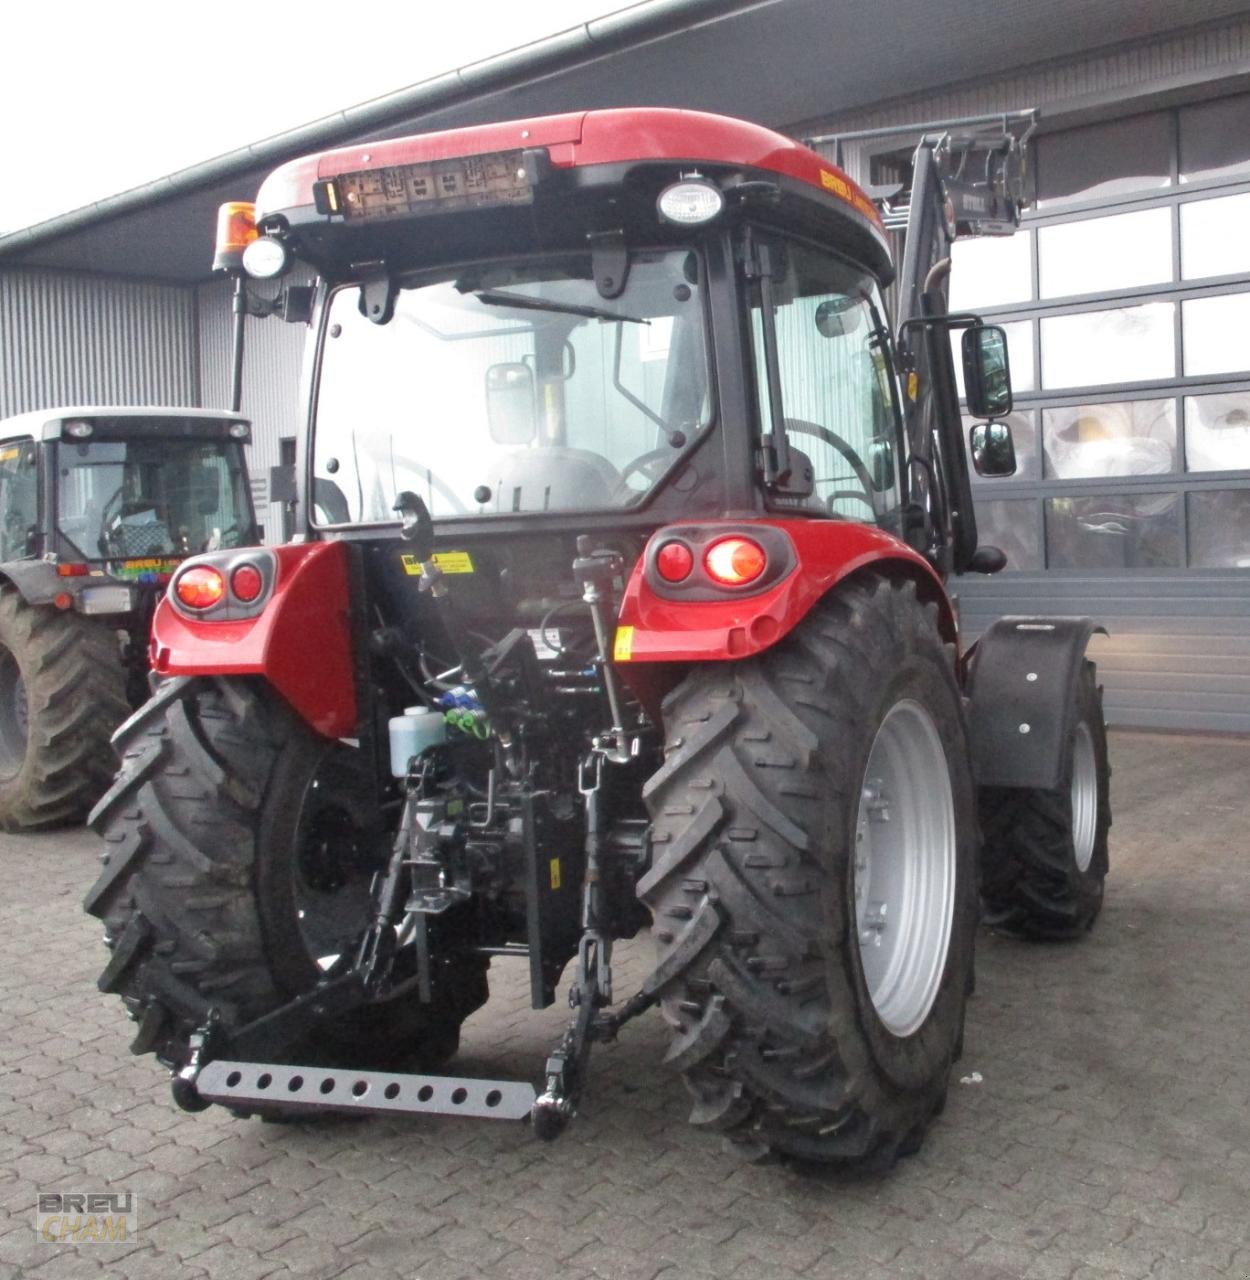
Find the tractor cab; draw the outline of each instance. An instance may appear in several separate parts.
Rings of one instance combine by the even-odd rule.
[[[69,606],[85,613],[123,613],[138,606],[140,597],[102,589],[119,585],[154,586],[166,583],[176,566],[188,555],[256,542],[257,529],[242,448],[250,439],[250,424],[236,416],[178,409],[73,408],[24,414],[0,424],[0,575],[33,584],[36,573],[47,577],[49,601],[57,590],[69,593]]]

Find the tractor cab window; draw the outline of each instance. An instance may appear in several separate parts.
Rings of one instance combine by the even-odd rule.
[[[33,442],[17,440],[0,444],[0,563],[36,555],[38,538],[38,476],[37,449]]]
[[[403,490],[418,492],[436,518],[627,508],[641,501],[710,425],[711,406],[700,260],[689,250],[632,252],[623,290],[606,299],[596,286],[589,254],[476,265],[435,278],[424,276],[398,289],[392,318],[380,325],[362,315],[360,288],[346,286],[332,294],[321,355],[313,444],[312,515],[319,524],[393,521],[393,499]]]
[[[889,339],[876,281],[843,261],[804,245],[777,241],[770,244],[771,285],[780,395],[779,411],[795,466],[811,462],[813,494],[801,500],[803,507],[861,522],[882,523],[900,506],[898,464],[901,437]],[[774,408],[770,398],[761,286],[752,281],[749,294],[759,415],[763,435],[773,431]]]
[[[210,442],[152,436],[122,440],[62,441],[58,447],[58,530],[84,560],[114,561],[174,557],[226,547],[248,545],[254,538],[241,446],[232,441]]]

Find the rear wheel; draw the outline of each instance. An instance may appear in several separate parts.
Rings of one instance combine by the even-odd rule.
[[[122,771],[90,819],[106,844],[105,867],[84,906],[104,921],[111,957],[98,983],[102,990],[118,992],[141,1027],[133,1050],[152,1053],[172,1067],[185,1060],[189,1035],[214,1007],[226,1028],[237,1028],[307,990],[367,924],[372,876],[387,857],[387,840],[369,800],[373,790],[350,749],[316,737],[260,681],[181,679],[170,681],[117,732]],[[484,961],[467,957],[437,969],[433,1003],[422,1006],[413,992],[316,1028],[317,1045],[291,1044],[287,1058],[312,1052],[342,1065],[394,1066],[414,1059],[430,1067],[455,1051],[461,1021],[487,998]]]
[[[1100,692],[1096,684],[1094,663],[1085,661],[1079,678],[1073,724],[1065,749],[1061,782],[1055,790],[984,788],[979,799],[984,834],[983,889],[986,921],[991,927],[1014,936],[1061,940],[1083,936],[1093,925],[1102,907],[1105,878],[1109,870],[1108,835],[1111,822],[1109,761]]]
[[[639,889],[652,911],[659,960],[655,978],[674,1037],[667,1060],[682,1071],[694,1100],[691,1121],[800,1158],[881,1167],[918,1147],[930,1118],[940,1110],[961,1039],[976,929],[976,824],[960,698],[932,608],[919,605],[913,586],[870,579],[840,588],[773,649],[740,664],[696,668],[665,702],[666,762],[645,789],[653,818],[654,863]]]
[[[35,830],[80,820],[109,783],[114,770],[109,736],[131,710],[125,696],[125,676],[117,634],[101,623],[51,606],[29,606],[12,587],[0,588],[0,827],[9,831]]]

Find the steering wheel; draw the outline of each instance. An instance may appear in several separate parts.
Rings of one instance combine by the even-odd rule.
[[[873,505],[868,495],[876,492],[877,488],[867,467],[856,451],[841,437],[826,427],[800,419],[785,418],[785,428],[788,434],[811,435],[830,445],[844,458],[865,490],[865,499],[869,505]]]
[[[672,465],[679,453],[671,444],[647,451],[627,463],[619,474],[613,497],[623,505],[641,501],[653,486]],[[634,489],[628,485],[628,477],[638,474],[648,481],[646,490]]]

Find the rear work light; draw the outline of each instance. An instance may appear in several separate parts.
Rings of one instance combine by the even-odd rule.
[[[260,596],[264,588],[264,579],[260,571],[252,564],[244,564],[233,570],[230,581],[231,589],[235,597],[243,603],[251,603]]]
[[[694,554],[684,542],[670,541],[660,547],[656,554],[655,567],[661,578],[670,583],[677,583],[686,579],[690,574],[694,565]]]
[[[752,539],[740,536],[729,536],[721,539],[711,544],[704,553],[704,568],[710,578],[719,585],[734,587],[746,585],[758,579],[769,565],[767,555],[763,547]]]
[[[199,565],[188,569],[177,578],[174,589],[179,601],[189,609],[206,610],[219,603],[225,595],[226,589],[225,579],[218,570],[209,566]]]

